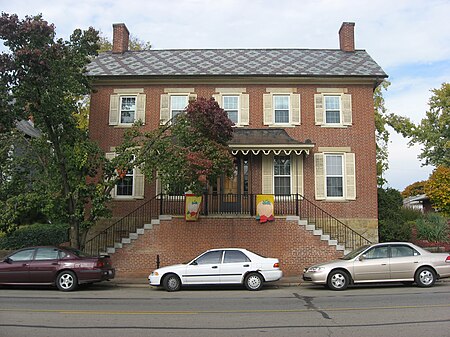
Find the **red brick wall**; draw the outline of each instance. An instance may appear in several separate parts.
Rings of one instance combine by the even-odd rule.
[[[302,124],[293,128],[285,128],[291,137],[304,141],[310,138],[316,145],[310,154],[304,157],[304,193],[307,198],[314,201],[314,166],[313,153],[318,151],[318,147],[350,147],[355,154],[356,168],[357,201],[337,202],[315,201],[324,209],[338,218],[353,219],[377,219],[377,205],[375,128],[373,106],[373,93],[372,84],[353,84],[337,85],[333,83],[307,84],[274,84],[270,83],[258,84],[251,83],[227,84],[220,83],[200,84],[192,83],[180,85],[168,84],[164,85],[154,84],[127,86],[97,86],[91,100],[90,129],[91,137],[98,142],[102,149],[110,152],[110,147],[119,145],[123,136],[123,128],[112,127],[108,125],[109,103],[109,97],[115,88],[143,87],[147,96],[146,105],[146,129],[152,129],[158,127],[160,116],[160,95],[164,93],[164,88],[171,87],[194,87],[198,97],[211,97],[217,87],[245,87],[250,97],[250,128],[263,128],[263,95],[268,87],[295,87],[301,95],[301,114]],[[315,125],[314,116],[314,97],[317,87],[340,87],[347,88],[352,97],[353,125],[347,128],[324,128]],[[131,202],[127,201],[113,202],[114,215],[124,215],[139,205],[142,201]],[[257,165],[252,172],[252,193],[261,193],[261,172]],[[146,199],[155,193],[155,187],[147,186],[145,192]],[[254,163],[261,163],[260,157],[255,157]]]
[[[280,260],[281,268],[286,276],[300,275],[304,268],[312,264],[342,257],[342,252],[337,252],[334,246],[328,246],[327,241],[321,241],[319,236],[314,236],[296,221],[287,221],[283,219],[276,219],[273,223],[259,224],[254,218],[202,218],[197,222],[186,222],[181,218],[172,218],[174,219],[161,221],[161,225],[156,225],[130,244],[125,244],[123,248],[116,251],[111,257],[118,277],[147,277],[150,272],[156,268],[156,255],[160,256],[161,267],[173,264],[187,262],[207,249],[228,247],[233,248],[244,248],[267,257],[275,257]]]

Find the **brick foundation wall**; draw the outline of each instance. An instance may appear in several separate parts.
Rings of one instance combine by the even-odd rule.
[[[196,222],[187,222],[182,218],[172,218],[172,220],[162,220],[160,224],[148,230],[136,240],[120,249],[110,256],[116,271],[116,277],[141,277],[145,279],[152,270],[156,268],[156,256],[160,255],[160,266],[188,262],[207,249],[227,247],[232,248],[244,248],[265,256],[278,258],[285,276],[300,275],[304,268],[313,264],[341,257],[343,253],[328,245],[327,241],[321,241],[319,236],[314,236],[296,221],[289,221],[285,219],[277,218],[274,222],[261,224],[253,218],[221,218],[205,217]]]

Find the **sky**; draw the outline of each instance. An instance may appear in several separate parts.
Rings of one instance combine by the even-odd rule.
[[[440,88],[443,82],[450,82],[450,0],[225,0],[130,0],[124,1],[94,0],[0,0],[0,11],[18,15],[21,20],[27,15],[35,15],[41,13],[46,21],[55,24],[57,36],[67,40],[75,28],[86,29],[91,26],[100,31],[104,36],[112,38],[112,23],[125,23],[131,34],[144,41],[149,41],[154,49],[239,48],[296,48],[339,49],[338,30],[343,22],[355,22],[355,49],[365,49],[389,76],[390,86],[385,94],[385,105],[389,112],[408,117],[417,124],[425,115],[432,89]],[[433,167],[423,166],[417,156],[420,152],[420,146],[409,147],[406,139],[391,130],[391,141],[389,145],[389,168],[384,177],[389,183],[384,186],[401,190],[414,182],[428,179]]]

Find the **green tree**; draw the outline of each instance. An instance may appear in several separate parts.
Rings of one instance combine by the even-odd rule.
[[[52,221],[62,221],[71,225],[71,245],[80,247],[80,238],[99,216],[107,214],[105,203],[108,199],[107,190],[112,188],[115,176],[111,175],[102,180],[103,187],[99,187],[94,180],[100,168],[104,167],[104,157],[98,147],[89,140],[85,126],[81,126],[76,117],[79,113],[79,99],[90,92],[88,77],[84,76],[85,67],[96,54],[98,47],[98,34],[93,28],[83,31],[76,29],[68,41],[56,39],[54,26],[43,20],[41,15],[27,17],[23,20],[19,20],[18,16],[2,13],[0,20],[0,37],[10,50],[1,54],[0,67],[1,82],[5,84],[2,94],[8,103],[1,105],[2,110],[0,115],[9,117],[2,118],[1,136],[6,141],[1,153],[3,159],[7,159],[1,164],[3,174],[0,189],[1,224],[3,230],[9,230],[15,225],[23,222],[22,215],[37,210]],[[28,137],[14,128],[15,121],[27,120],[31,115],[36,127],[41,132],[39,137]]]
[[[377,170],[377,176],[378,186],[382,186],[386,181],[383,177],[384,172],[388,169],[388,154],[389,132],[387,128],[388,124],[387,117],[387,110],[385,106],[385,102],[383,94],[387,89],[391,83],[385,79],[379,86],[375,89],[373,98],[374,98],[375,125],[376,129],[376,146],[377,150],[376,154]]]
[[[175,183],[185,190],[190,189],[196,193],[201,193],[207,183],[222,173],[231,173],[232,159],[225,144],[232,136],[231,122],[224,111],[212,100],[200,99],[189,104],[186,113],[150,132],[143,132],[138,123],[126,133],[123,143],[117,147],[117,156],[109,162],[99,147],[88,138],[86,105],[79,99],[90,93],[90,84],[84,68],[96,54],[99,48],[97,31],[91,28],[85,31],[75,30],[69,41],[56,40],[54,27],[43,20],[41,15],[27,17],[21,21],[17,16],[3,13],[0,19],[0,37],[9,49],[9,53],[2,53],[0,59],[0,82],[6,86],[0,89],[1,100],[0,105],[0,160],[0,230],[7,231],[24,222],[36,212],[53,222],[69,223],[71,229],[70,240],[72,246],[83,248],[88,231],[98,219],[109,214],[107,206],[113,188],[121,178],[121,171],[141,166],[149,180],[154,178],[154,172],[159,172],[164,183]],[[38,135],[31,138],[16,128],[16,121],[26,122],[29,117],[33,119]]]
[[[150,50],[152,46],[150,42],[148,41],[144,41],[133,35],[130,35],[129,42],[129,49],[133,51],[146,50]],[[99,47],[98,53],[110,51],[112,50],[112,42],[105,36],[101,33],[100,32]]]
[[[450,216],[450,168],[445,166],[441,165],[434,170],[429,179],[425,185],[425,194],[429,197],[433,207],[447,216]]]
[[[402,197],[405,198],[422,194],[425,194],[425,183],[426,185],[427,181],[419,181],[417,182],[416,182],[407,186],[401,193]]]
[[[450,83],[443,83],[441,88],[430,90],[433,94],[429,101],[429,109],[426,113],[426,118],[422,119],[419,124],[414,124],[408,117],[397,116],[392,114],[388,116],[388,122],[394,129],[405,137],[410,139],[409,145],[419,144],[422,145],[422,151],[417,157],[424,161],[424,165],[432,165],[436,167],[442,165],[450,167]]]
[[[379,238],[380,242],[397,241],[409,241],[411,237],[412,222],[421,216],[420,212],[407,209],[402,207],[403,205],[403,199],[399,191],[391,188],[384,189],[379,187],[378,192],[378,208],[379,230]]]
[[[139,165],[146,176],[147,180],[152,180],[156,171],[163,186],[172,187],[179,191],[191,191],[197,194],[203,194],[208,182],[212,183],[222,174],[231,175],[233,167],[233,159],[226,144],[232,137],[232,123],[223,109],[212,99],[201,98],[190,102],[184,114],[180,114],[158,129],[147,132],[143,132],[137,127],[130,130],[125,134],[124,143],[116,149],[120,153],[125,153],[134,158],[135,165]]]

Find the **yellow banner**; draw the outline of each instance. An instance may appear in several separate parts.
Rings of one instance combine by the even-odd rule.
[[[201,209],[202,196],[197,196],[190,194],[186,194],[185,209],[185,220],[188,221],[196,221],[198,220]]]
[[[256,198],[256,219],[260,221],[260,223],[264,223],[268,221],[273,221],[274,219],[274,195],[268,194],[265,194],[261,195],[257,195]]]

